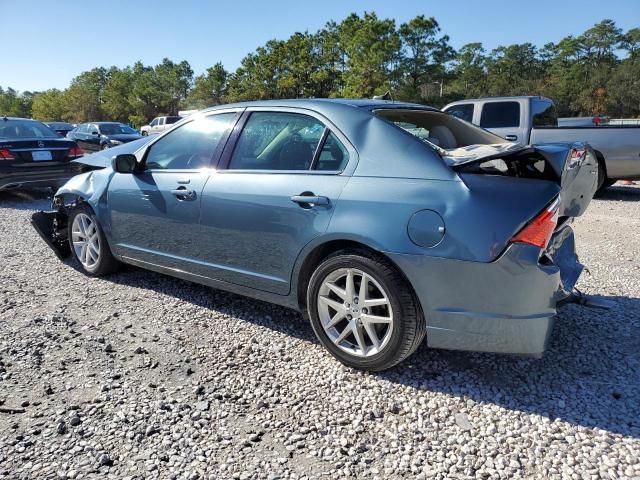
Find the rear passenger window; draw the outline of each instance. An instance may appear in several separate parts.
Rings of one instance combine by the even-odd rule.
[[[483,105],[480,122],[480,126],[484,128],[496,128],[519,127],[520,123],[520,104],[517,102],[490,102]]]
[[[446,112],[456,117],[468,122],[472,122],[473,116],[474,104],[460,104],[447,108]]]
[[[342,171],[347,165],[349,157],[347,149],[344,146],[333,133],[329,133],[321,150],[313,169],[321,171]]]
[[[310,116],[284,112],[253,112],[248,120],[239,138],[228,169],[279,170],[307,170],[311,167],[315,152],[324,132],[324,126],[321,122]]]

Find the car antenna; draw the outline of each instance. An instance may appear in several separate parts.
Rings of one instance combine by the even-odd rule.
[[[391,93],[389,90],[385,93],[386,94],[373,96],[373,99],[376,100],[381,100],[394,101],[392,97]]]

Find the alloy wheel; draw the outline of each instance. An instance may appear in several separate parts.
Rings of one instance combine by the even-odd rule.
[[[101,249],[100,238],[96,222],[88,215],[84,213],[78,213],[75,217],[72,224],[72,241],[74,250],[77,258],[85,268],[91,270],[96,266],[100,259],[100,247]]]
[[[325,277],[318,292],[317,305],[320,320],[326,334],[332,342],[342,350],[352,355],[363,357],[368,357],[379,353],[386,345],[390,339],[394,324],[393,311],[388,294],[377,280],[371,275],[361,270],[353,268],[341,268],[332,272]]]

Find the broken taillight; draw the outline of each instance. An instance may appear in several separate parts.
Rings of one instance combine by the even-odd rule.
[[[551,204],[530,222],[511,239],[511,243],[524,243],[536,246],[545,249],[548,245],[550,240],[557,225],[558,219],[558,214],[560,202],[560,197],[557,197]]]
[[[10,150],[6,149],[0,149],[0,160],[15,160],[15,157]]]

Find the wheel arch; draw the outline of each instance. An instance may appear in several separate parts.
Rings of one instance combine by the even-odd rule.
[[[364,239],[348,237],[346,236],[329,238],[316,242],[307,248],[307,253],[303,255],[299,262],[295,277],[295,301],[300,311],[306,315],[306,295],[310,279],[317,266],[326,258],[335,253],[342,250],[353,249],[365,251],[374,256],[382,257],[387,262],[401,275],[410,289],[416,300],[417,305],[421,308],[420,301],[407,277],[398,265],[376,245]]]

